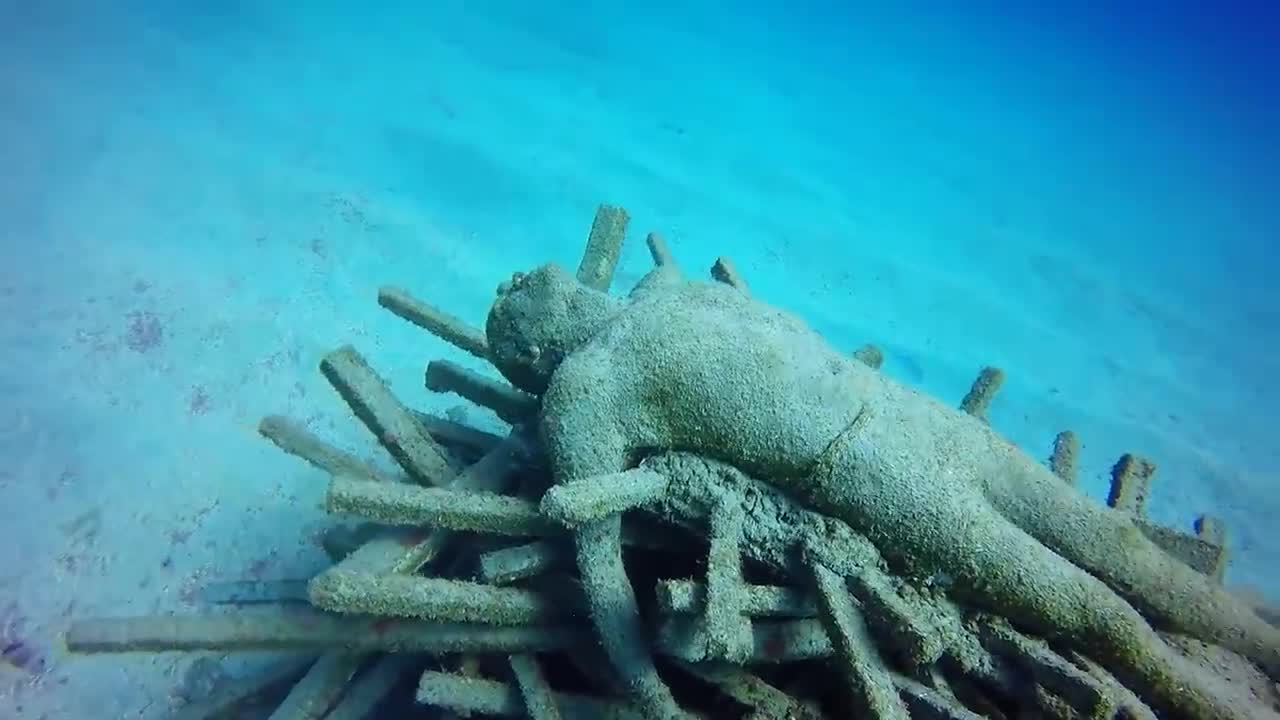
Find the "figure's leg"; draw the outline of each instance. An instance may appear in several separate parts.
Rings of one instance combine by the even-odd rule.
[[[708,521],[710,532],[706,574],[706,593],[702,619],[702,629],[705,634],[708,658],[744,664],[752,655],[752,627],[750,619],[743,610],[746,592],[746,586],[742,573],[741,546],[745,516],[738,497],[728,495],[721,498],[710,510]]]
[[[636,599],[622,562],[621,515],[617,515],[580,526],[575,532],[578,566],[592,621],[606,653],[633,700],[646,715],[654,720],[673,720],[684,717],[670,692],[657,673],[639,615]]]
[[[1226,647],[1259,664],[1272,679],[1280,678],[1280,629],[1265,623],[1254,611],[1214,582],[1162,551],[1122,513],[1101,505],[1051,477],[1030,471],[1004,485],[994,485],[989,497],[998,510],[1025,531],[1103,581],[1165,628]]]
[[[977,536],[951,538],[953,568],[958,569],[957,580],[966,579],[975,594],[974,601],[1050,638],[1079,648],[1131,682],[1153,705],[1164,708],[1171,716],[1202,719],[1229,717],[1233,710],[1187,669],[1138,613],[1103,584],[988,509],[984,515],[968,519],[987,528]]]
[[[825,566],[820,558],[821,551],[811,539],[804,546],[805,561],[818,602],[820,618],[829,637],[849,691],[849,698],[857,715],[887,720],[907,720],[910,716],[891,675],[872,639],[859,605],[850,592],[844,577]]]
[[[965,483],[938,478],[932,483],[916,477],[894,477],[876,446],[852,442],[825,457],[816,474],[794,487],[812,506],[845,520],[878,545],[887,559],[915,559],[953,577],[959,598],[1004,616],[1030,630],[1084,651],[1137,689],[1150,703],[1164,709],[1170,717],[1204,720],[1232,717],[1232,710],[1182,664],[1137,611],[1097,579],[1061,557],[998,513],[977,490]]]
[[[673,720],[684,717],[682,712],[655,668],[632,586],[622,564],[621,514],[602,514],[602,504],[594,501],[606,496],[593,490],[593,483],[624,480],[627,449],[625,439],[598,418],[565,412],[551,425],[544,421],[544,438],[557,482],[567,491],[555,491],[546,501],[549,507],[567,511],[564,518],[583,521],[574,532],[577,563],[590,617],[605,652],[638,708],[651,720]],[[650,483],[652,492],[661,493],[661,478]],[[603,510],[614,507],[605,502]]]

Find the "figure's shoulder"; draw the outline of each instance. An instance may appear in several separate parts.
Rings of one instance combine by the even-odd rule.
[[[570,394],[576,396],[591,392],[592,388],[600,388],[608,381],[613,363],[609,343],[601,341],[601,335],[598,335],[567,355],[558,366],[548,385],[544,400],[549,397]]]
[[[692,280],[681,278],[649,283],[643,280],[629,296],[620,317],[624,321],[642,319],[666,318],[680,316],[718,315],[728,311],[741,314],[753,301],[739,290],[718,282]]]

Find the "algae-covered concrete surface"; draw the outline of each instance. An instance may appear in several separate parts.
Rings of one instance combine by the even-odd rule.
[[[627,286],[649,268],[642,232],[661,230],[693,273],[727,252],[755,295],[800,315],[840,348],[879,343],[888,375],[958,403],[981,366],[996,364],[1009,376],[989,419],[1023,448],[1046,455],[1060,429],[1080,434],[1080,487],[1100,500],[1112,462],[1131,450],[1159,464],[1148,514],[1184,528],[1204,510],[1224,518],[1235,557],[1226,579],[1278,596],[1274,443],[1276,303],[1263,279],[1274,264],[1248,251],[1279,224],[1258,187],[1275,186],[1274,137],[1250,135],[1252,104],[1194,77],[1176,86],[1135,56],[1094,55],[1028,28],[903,14],[861,18],[838,37],[803,18],[728,17],[711,9],[641,11],[578,7],[562,14],[503,4],[436,3],[429,9],[327,7],[176,11],[129,2],[116,7],[6,8],[0,112],[0,338],[5,360],[0,366],[0,605],[7,661],[0,671],[0,716],[166,718],[172,705],[241,662],[192,665],[192,656],[71,658],[58,648],[68,618],[191,609],[207,580],[306,578],[325,565],[313,537],[331,522],[322,514],[323,474],[292,461],[256,435],[261,416],[285,413],[331,441],[390,466],[317,369],[325,353],[352,342],[407,403],[499,430],[497,419],[421,387],[424,360],[439,356],[476,368],[479,362],[390,316],[375,304],[378,286],[398,284],[479,325],[500,280],[548,260],[575,263],[597,202],[625,203],[634,220],[616,283]]]

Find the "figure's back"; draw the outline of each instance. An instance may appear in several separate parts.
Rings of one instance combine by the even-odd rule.
[[[752,471],[803,472],[832,439],[858,414],[860,389],[878,381],[873,371],[838,353],[800,319],[755,300],[730,287],[718,284],[686,282],[638,297],[581,351],[593,363],[609,363],[614,381],[634,386],[634,396],[643,398],[650,421],[662,426],[672,445],[719,457]]]

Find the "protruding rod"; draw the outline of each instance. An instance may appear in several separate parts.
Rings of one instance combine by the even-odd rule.
[[[1078,436],[1072,431],[1068,430],[1059,433],[1054,440],[1053,449],[1049,464],[1052,472],[1060,479],[1070,485],[1076,485],[1078,476],[1077,459],[1080,447]]]
[[[646,238],[646,244],[653,262],[655,266],[664,267],[669,267],[673,269],[678,269],[677,264],[664,238],[656,232],[650,232]]]
[[[1065,659],[1091,675],[1114,701],[1118,710],[1116,717],[1126,720],[1158,720],[1155,712],[1141,700],[1135,692],[1123,684],[1110,672],[1093,660],[1076,650],[1066,651]]]
[[[1036,683],[1060,698],[1085,717],[1112,717],[1115,711],[1115,701],[1097,679],[1051,650],[1043,641],[1023,635],[1002,619],[990,615],[981,617],[978,627],[978,634],[984,646],[992,652],[1014,659],[1017,665],[1029,670]]]
[[[415,482],[439,486],[446,483],[454,473],[446,457],[444,451],[429,435],[414,413],[400,403],[383,380],[370,367],[362,356],[352,346],[345,346],[326,355],[321,364],[322,372],[351,408],[354,413],[369,429]]]
[[[384,526],[371,522],[362,522],[357,524],[343,524],[328,528],[322,532],[320,539],[321,547],[332,562],[339,563],[366,543],[382,534],[385,530]]]
[[[523,701],[526,713],[530,720],[560,720],[561,716],[556,698],[536,658],[529,654],[514,654],[507,659]]]
[[[879,369],[883,366],[884,356],[882,350],[877,346],[873,344],[865,344],[852,353],[853,358],[874,369]]]
[[[583,257],[577,272],[577,279],[586,286],[602,291],[607,292],[612,282],[621,251],[629,218],[624,208],[600,204],[596,213]]]
[[[250,706],[260,703],[267,697],[275,696],[298,680],[314,662],[314,655],[279,661],[262,672],[249,675],[218,688],[211,697],[196,700],[174,711],[173,720],[208,720],[212,718],[242,717]]]
[[[753,651],[750,619],[744,612],[746,588],[742,573],[740,546],[745,516],[738,499],[733,496],[725,496],[712,509],[710,520],[710,544],[708,556],[706,598],[703,617],[707,640],[708,659],[724,660],[737,663],[744,663]]]
[[[1150,483],[1156,471],[1155,464],[1146,459],[1128,452],[1112,467],[1110,487],[1106,505],[1141,518],[1145,516],[1145,505],[1150,489]]]
[[[1226,545],[1226,527],[1224,522],[1218,517],[1206,514],[1202,514],[1195,519],[1194,528],[1198,537],[1208,542],[1220,545]]]
[[[712,278],[722,283],[732,286],[745,294],[749,292],[747,284],[737,270],[735,266],[730,259],[724,256],[721,256],[717,258],[710,271]]]
[[[312,666],[299,682],[293,686],[285,698],[269,716],[268,720],[319,720],[328,716],[328,711],[336,702],[367,658],[365,654],[334,651],[322,655]]]
[[[313,579],[308,587],[308,598],[316,607],[339,612],[359,612],[386,617],[419,617],[437,620],[486,620],[502,614],[493,611],[481,617],[457,613],[449,601],[458,599],[457,587],[424,588],[421,581],[429,580],[410,574],[441,555],[458,537],[456,533],[440,528],[429,530],[388,528],[366,542],[332,568]],[[457,491],[495,491],[505,489],[516,458],[526,452],[527,443],[522,433],[517,431],[488,451],[484,456],[451,479],[450,488]],[[364,694],[371,697],[385,695],[385,681],[371,681]],[[351,704],[351,713],[373,701]],[[455,612],[438,611],[435,607],[442,604]]]
[[[378,574],[415,572],[428,563],[436,559],[438,553],[434,547],[424,547],[426,540],[436,531],[419,527],[393,527],[378,526],[380,531],[368,539],[338,563],[315,578],[311,582],[328,573],[336,571]]]
[[[983,368],[962,401],[960,406],[963,411],[983,421],[987,421],[990,403],[1005,381],[1005,373],[999,368],[989,366]]]
[[[379,289],[378,296],[379,304],[398,316],[424,329],[451,344],[481,359],[488,359],[487,341],[483,332],[469,325],[460,319],[413,297],[406,291],[396,287],[386,286]]]
[[[574,557],[571,546],[556,539],[546,539],[482,553],[477,561],[479,579],[492,585],[505,585],[573,567]],[[671,538],[657,538],[651,535],[652,528],[637,528],[635,524],[628,522],[635,518],[625,518],[622,536],[624,546],[649,549],[672,550],[674,542]],[[689,605],[685,612],[695,612],[695,607],[702,607],[701,594],[695,605]],[[674,582],[687,582],[698,586],[701,593],[703,586],[693,581],[669,581]]]
[[[795,588],[784,586],[746,584],[744,589],[742,612],[752,617],[795,618],[816,616],[817,609],[812,597],[807,593]],[[656,603],[659,610],[666,613],[694,613],[704,606],[706,589],[704,584],[693,580],[666,579],[658,581],[656,589]]]
[[[1224,546],[1209,541],[1203,537],[1180,531],[1151,521],[1142,517],[1134,517],[1133,522],[1150,540],[1171,556],[1181,561],[1200,573],[1212,577],[1226,565],[1227,553]]]
[[[330,650],[444,653],[554,651],[588,639],[585,629],[575,625],[531,626],[500,626],[442,623],[428,621],[342,616],[311,609],[291,608],[229,614],[176,616],[172,615],[87,619],[74,622],[66,632],[66,648],[77,653],[157,652],[203,650],[241,651],[246,650]]]
[[[399,478],[351,454],[337,448],[323,440],[299,423],[278,415],[270,415],[259,423],[259,433],[287,453],[293,455],[330,474],[343,474],[366,477],[372,480],[391,482],[399,481]]]
[[[414,411],[414,415],[436,442],[459,454],[467,456],[465,461],[477,459],[503,440],[502,436],[473,428],[458,422],[422,412]]]
[[[944,635],[929,619],[931,613],[917,606],[913,606],[897,591],[888,575],[874,565],[866,565],[850,576],[847,584],[852,590],[873,633],[883,639],[881,645],[892,648],[893,653],[906,665],[915,669],[922,669],[935,665],[945,651]]]
[[[820,620],[813,618],[753,622],[753,652],[750,664],[781,664],[805,660],[830,658],[833,654],[831,643]],[[697,616],[680,614],[667,616],[658,625],[656,649],[663,654],[689,662],[703,662],[705,650]]]
[[[525,703],[518,688],[508,684],[486,679],[428,670],[423,673],[418,686],[416,697],[417,703],[462,713],[513,719],[528,717]],[[568,717],[589,718],[601,720],[643,720],[644,715],[628,703],[601,699],[590,696],[556,692],[554,696],[556,703]]]
[[[366,720],[375,707],[381,703],[397,685],[402,677],[416,665],[413,657],[397,654],[383,656],[370,668],[361,674],[342,697],[338,704],[334,706],[323,720]]]
[[[895,687],[892,677],[870,636],[860,609],[841,577],[815,560],[809,552],[806,561],[817,597],[822,624],[827,632],[846,681],[855,713],[862,717],[890,720],[908,720],[910,716]]]
[[[548,540],[539,540],[534,542],[487,552],[480,555],[478,561],[478,571],[480,579],[492,585],[505,585],[520,580],[538,576],[554,570],[572,566],[573,556],[571,549],[563,544]]]
[[[680,668],[714,686],[733,700],[753,709],[754,717],[769,718],[785,718],[797,720],[822,720],[822,713],[768,683],[756,675],[732,664],[715,662],[691,663],[676,661]]]
[[[350,590],[350,576],[380,576],[399,573],[412,573],[441,556],[461,537],[450,529],[438,528],[385,528],[335,565],[312,580],[308,591],[310,601],[327,609],[352,611],[350,607],[342,607],[335,588]],[[503,491],[508,486],[516,457],[524,453],[527,442],[522,432],[516,431],[484,455],[480,460],[454,476],[450,484],[450,491],[490,493]]]
[[[426,388],[434,392],[452,392],[476,404],[494,411],[504,421],[515,424],[528,419],[538,411],[538,399],[501,381],[490,378],[446,360],[437,360],[429,362],[425,375]]]
[[[1224,549],[1217,556],[1206,574],[1219,583],[1223,583],[1228,556],[1226,551],[1227,541],[1226,536],[1227,532],[1225,523],[1218,517],[1202,513],[1195,521],[1194,527],[1197,537],[1213,545]]]
[[[923,720],[983,720],[983,716],[974,713],[964,706],[957,700],[914,680],[895,674],[893,680],[902,700],[910,712],[911,717]]]
[[[404,618],[417,618],[442,622],[459,622],[500,625],[524,625],[564,618],[578,608],[564,598],[521,588],[500,587],[465,581],[416,575],[377,575],[370,573],[330,571],[318,576],[310,585],[310,597],[315,606],[334,612]]]
[[[753,627],[755,649],[750,662],[755,665],[786,663],[829,658],[835,653],[822,621],[815,619],[800,619],[777,622],[756,622]],[[979,716],[965,709],[960,703],[895,672],[885,671],[902,701],[915,717],[948,720],[981,720]],[[670,616],[659,625],[657,650],[684,663],[697,663],[691,667],[702,668],[709,666],[696,660],[700,652],[695,618],[686,615]]]
[[[527,442],[520,431],[516,431],[490,450],[476,462],[454,476],[449,485],[450,491],[502,494],[510,489],[517,460],[525,455]],[[453,530],[441,527],[387,530],[388,539],[400,546],[397,563],[380,567],[372,564],[358,570],[377,573],[392,572],[412,572],[445,554],[464,537]],[[393,547],[389,552],[396,553]]]
[[[553,535],[563,532],[562,528],[539,512],[538,504],[518,498],[490,493],[416,487],[402,484],[393,485],[335,476],[330,483],[326,508],[332,513],[353,515],[392,525],[417,525],[521,537]]]
[[[814,538],[805,541],[805,551],[810,558],[835,572],[838,576],[847,578],[847,585],[861,605],[861,611],[879,646],[890,648],[894,658],[914,669],[922,669],[934,665],[944,652],[946,635],[932,619],[937,613],[916,596],[899,593],[892,578],[881,566],[883,561],[878,550],[864,535],[852,534],[834,546]],[[909,602],[908,597],[917,598]]]

